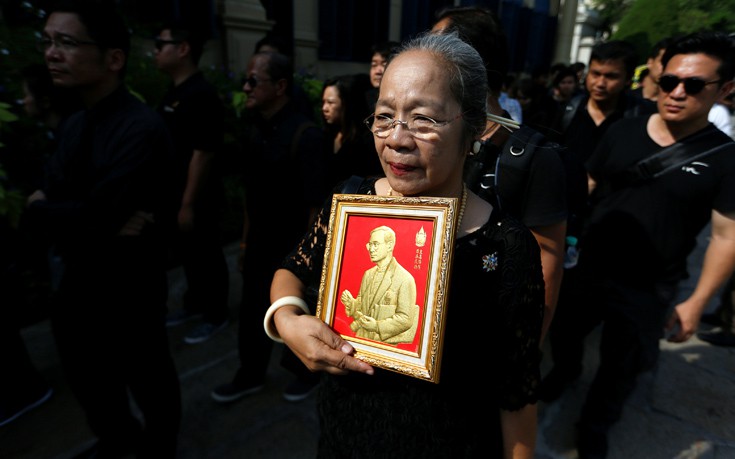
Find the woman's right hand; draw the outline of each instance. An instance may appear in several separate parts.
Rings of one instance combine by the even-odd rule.
[[[274,320],[278,333],[285,343],[311,371],[325,371],[332,374],[343,375],[351,371],[372,375],[374,371],[372,366],[354,357],[355,351],[351,344],[344,340],[322,321],[314,316],[306,314],[296,307],[287,307],[279,309],[274,315]]]

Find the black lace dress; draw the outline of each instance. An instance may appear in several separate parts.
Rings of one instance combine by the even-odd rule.
[[[446,327],[439,385],[378,368],[373,376],[358,374],[339,376],[324,374],[318,402],[321,434],[319,445],[319,458],[502,458],[502,444],[499,409],[514,410],[536,402],[540,373],[539,338],[543,314],[543,282],[538,245],[530,232],[513,219],[499,216],[495,210],[487,223],[477,231],[456,240],[450,292],[446,306]],[[328,225],[330,201],[320,213],[313,228],[285,261],[283,267],[290,270],[306,284],[313,296],[317,291],[321,274]],[[374,184],[377,179],[365,179],[358,193],[375,194]]]

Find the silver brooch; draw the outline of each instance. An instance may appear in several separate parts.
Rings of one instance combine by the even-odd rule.
[[[482,256],[483,265],[483,269],[487,272],[493,271],[498,267],[498,262],[497,251],[492,254]]]

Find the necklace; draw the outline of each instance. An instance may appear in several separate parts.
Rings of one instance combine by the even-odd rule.
[[[461,195],[460,208],[458,213],[457,226],[457,232],[458,234],[460,228],[464,213],[466,207],[467,195],[467,189],[466,184],[463,183],[462,196]]]

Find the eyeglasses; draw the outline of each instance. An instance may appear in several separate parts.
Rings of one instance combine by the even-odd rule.
[[[165,45],[170,44],[179,44],[182,42],[179,40],[168,40],[160,38],[155,38],[154,41],[154,45],[156,49],[156,50],[161,51]]]
[[[372,249],[376,249],[382,245],[384,244],[384,243],[377,241],[373,241],[366,243],[366,247],[368,250]]]
[[[438,121],[426,116],[417,116],[407,121],[393,118],[387,115],[371,115],[363,121],[367,127],[373,134],[379,138],[387,138],[389,134],[397,125],[402,125],[413,137],[424,139],[429,139],[436,135],[440,127],[446,126],[462,116],[462,112],[452,119],[444,121]]]
[[[251,76],[243,80],[243,86],[247,84],[248,85],[252,88],[256,88],[259,83],[259,82],[270,81],[272,80],[268,78],[263,78],[257,79],[253,76]]]
[[[53,38],[46,36],[39,39],[36,44],[36,49],[40,52],[46,52],[53,46],[59,50],[66,52],[71,52],[84,45],[97,45],[97,43],[93,41],[88,41],[78,40],[68,36],[61,36]]]
[[[706,81],[698,77],[680,78],[674,75],[664,75],[659,78],[658,84],[663,91],[670,92],[674,90],[681,83],[683,83],[686,94],[693,95],[700,93],[707,85],[714,84],[721,82],[723,80]]]

